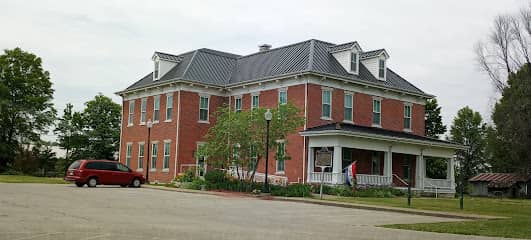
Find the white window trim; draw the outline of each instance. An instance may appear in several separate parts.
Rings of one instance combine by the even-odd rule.
[[[143,166],[142,168],[138,168],[140,161],[140,151],[141,147],[140,147],[142,144],[142,149],[144,150],[143,154],[142,167],[145,163],[145,142],[138,142],[137,145],[138,145],[138,149],[137,164],[137,171],[143,171]]]
[[[173,92],[171,93],[167,93],[166,96],[166,100],[165,117],[165,121],[163,122],[172,122],[173,116]],[[171,104],[172,108],[171,109],[172,116],[169,120],[168,117],[168,105],[169,107],[168,102],[168,98],[171,97],[172,99]]]
[[[382,98],[380,97],[373,97],[372,102],[372,110],[371,112],[372,116],[371,121],[371,125],[372,127],[376,127],[381,128],[382,122]],[[379,111],[380,116],[379,120],[379,124],[375,124],[374,121],[373,117],[375,112],[374,111],[374,101],[377,100],[380,102],[380,113]]]
[[[153,75],[153,79],[156,80],[160,79],[160,62],[158,56],[154,61],[154,68]],[[155,73],[156,71],[157,75],[155,77]]]
[[[409,106],[410,110],[410,111],[409,122],[410,120],[409,128],[404,128],[403,131],[406,132],[412,132],[412,127],[413,123],[412,119],[413,113],[413,107],[412,103],[406,102],[404,102],[403,112],[404,112],[403,116],[404,122],[406,118],[405,111],[406,106]]]
[[[211,101],[210,100],[211,96],[207,94],[201,94],[203,93],[199,94],[199,101],[198,110],[199,108],[198,115],[198,123],[201,123],[210,124],[209,119],[210,109],[209,111]],[[201,98],[207,98],[208,100],[208,104],[206,109],[207,111],[207,119],[205,120],[201,120],[200,118],[201,102]]]
[[[243,106],[243,102],[242,95],[236,95],[238,96],[234,96],[234,112],[237,112],[238,111],[237,106],[237,100],[241,101],[240,102],[240,107],[239,111],[242,111]]]
[[[321,115],[320,119],[328,121],[332,120],[332,112],[333,114],[332,108],[333,90],[333,88],[326,87],[322,87],[321,90],[322,90],[321,95],[322,100],[321,103]],[[330,93],[330,110],[329,117],[325,117],[323,112],[323,108],[322,108],[324,104],[323,94],[325,91],[329,91]]]
[[[386,80],[386,76],[387,64],[385,57],[381,57],[379,58],[378,59],[378,74],[377,78],[380,80]],[[383,67],[384,73],[383,78],[379,76],[380,66],[380,60],[383,60]]]
[[[157,169],[157,165],[154,169],[152,166],[153,149],[154,149],[153,145],[156,144],[157,144],[157,151],[155,156],[156,158],[156,164],[158,161],[158,154],[159,156],[158,147],[158,141],[151,141],[150,151],[149,156],[150,172],[155,172]]]
[[[251,93],[251,109],[259,108],[260,104],[260,92],[253,92],[255,93]],[[254,97],[257,97],[257,105],[258,106],[254,107],[254,100],[253,102]]]
[[[138,124],[143,125],[147,124],[146,123],[147,115],[147,97],[143,97],[145,98],[141,98],[140,115],[140,123]],[[145,103],[145,111],[142,110],[142,104]],[[145,117],[143,122],[142,120],[142,114],[145,113]]]
[[[171,160],[171,140],[169,139],[165,139],[163,142],[163,151],[162,172],[169,172],[169,169],[170,161],[168,161],[168,166],[165,167],[164,164],[164,158],[167,156],[168,156],[168,159]],[[166,155],[165,148],[167,143],[169,143],[170,144],[168,148],[169,152],[169,154],[170,155]]]
[[[198,152],[199,148],[207,143],[205,142],[196,142],[196,152]],[[199,156],[196,156],[195,158],[196,162],[195,166],[196,166],[196,174],[198,174],[199,169],[197,167],[199,167]],[[202,156],[204,157],[204,173],[206,173],[207,165],[206,156]]]
[[[278,105],[283,105],[287,104],[288,100],[288,94],[287,92],[288,88],[286,87],[282,87],[284,88],[279,88],[278,90],[278,94],[277,99]],[[281,96],[281,92],[285,92],[286,96],[286,103],[281,103],[280,96]]]
[[[286,164],[285,166],[285,164],[286,160],[282,161],[284,162],[284,170],[282,171],[277,171],[278,169],[278,163],[279,161],[275,159],[275,174],[282,175],[286,174],[285,173]],[[283,140],[276,140],[276,143],[284,143],[284,153],[285,155],[287,151],[286,147],[287,147],[285,143],[286,143],[286,141],[282,139]],[[278,148],[278,145],[277,146]]]
[[[129,167],[128,165],[130,165],[131,164],[133,148],[133,143],[131,142],[127,142],[126,145],[126,155],[125,164],[123,164]],[[129,161],[126,160],[129,158]],[[126,163],[129,162],[128,164]]]
[[[354,50],[350,52],[349,57],[349,63],[350,73],[352,73],[357,75],[359,72],[360,55],[360,52],[356,50]],[[356,71],[353,71],[351,67],[351,62],[352,64],[351,57],[352,59],[352,54],[356,54]]]
[[[354,122],[354,92],[344,91],[344,100],[346,95],[351,97],[351,115],[351,120],[346,120],[344,115],[343,122],[353,124]],[[344,109],[346,108],[344,102]],[[344,111],[343,112],[344,114]]]
[[[129,100],[128,107],[128,122],[127,126],[130,127],[134,125],[134,112],[135,104],[135,100],[133,99],[134,100]],[[131,106],[133,106],[133,110],[131,114]]]
[[[158,123],[159,123],[160,119],[160,95],[156,95],[154,96],[153,97],[153,122],[152,122],[153,124]],[[158,120],[154,120],[155,118],[155,111],[158,110]],[[159,105],[157,110],[156,108],[156,101],[157,97],[158,99]]]

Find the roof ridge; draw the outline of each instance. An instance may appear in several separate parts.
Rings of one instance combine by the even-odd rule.
[[[310,42],[309,56],[308,61],[308,65],[306,69],[309,70],[313,69],[314,54],[315,50],[314,51],[315,45],[315,39],[311,39]]]
[[[303,44],[312,40],[313,39],[308,39],[310,40],[307,40],[291,44],[275,48],[268,50],[256,52],[248,55],[244,55],[238,58],[239,59],[241,59],[265,53],[290,47],[297,45]]]
[[[237,59],[242,56],[240,55],[222,51],[206,48],[201,48],[196,50],[199,51],[206,53],[223,57],[234,59]]]
[[[195,58],[197,54],[198,51],[199,53],[199,50],[195,50],[188,64],[183,72],[182,77],[183,78],[185,78],[186,74],[187,74],[188,70]]]

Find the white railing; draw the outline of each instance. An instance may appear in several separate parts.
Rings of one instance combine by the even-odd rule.
[[[357,185],[382,186],[389,186],[391,183],[391,176],[376,175],[358,174],[356,175]]]
[[[268,182],[272,184],[285,186],[288,182],[288,180],[286,176],[280,176],[269,174],[268,175]],[[236,178],[238,177],[238,172],[241,178],[243,176],[248,176],[247,174],[251,175],[253,173],[249,172],[249,173],[241,168],[238,169],[238,170],[234,167],[228,167],[230,168],[225,170],[229,176]],[[265,180],[265,173],[255,172],[254,177],[254,181],[257,182],[264,182]]]
[[[309,176],[309,182],[312,183],[319,183],[321,182],[321,178],[323,178],[323,182],[327,184],[341,184],[345,183],[344,173],[339,173],[323,172],[325,173],[317,172],[311,172]]]
[[[443,179],[435,179],[425,178],[424,180],[424,184],[425,188],[430,188],[447,189],[453,189],[452,183],[451,180]]]

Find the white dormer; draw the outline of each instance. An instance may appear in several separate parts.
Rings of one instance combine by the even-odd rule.
[[[152,57],[153,63],[154,61],[153,80],[155,81],[160,79],[174,67],[182,61],[182,57],[164,53],[159,52],[155,52],[153,56]]]
[[[387,60],[389,56],[385,49],[375,50],[366,52],[362,52],[360,56],[361,63],[368,69],[375,78],[382,81],[386,81],[387,65]]]
[[[331,53],[347,72],[358,75],[359,71],[359,63],[362,50],[357,41],[348,43],[337,45],[330,47],[329,52]]]

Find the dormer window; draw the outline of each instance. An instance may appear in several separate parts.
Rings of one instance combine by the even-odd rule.
[[[351,72],[356,73],[358,72],[359,57],[357,52],[352,52],[350,55],[350,68]]]
[[[157,80],[159,77],[159,61],[156,60],[154,63],[154,80]]]
[[[385,79],[385,68],[386,70],[385,63],[385,59],[379,59],[379,66],[378,77],[381,79]]]

